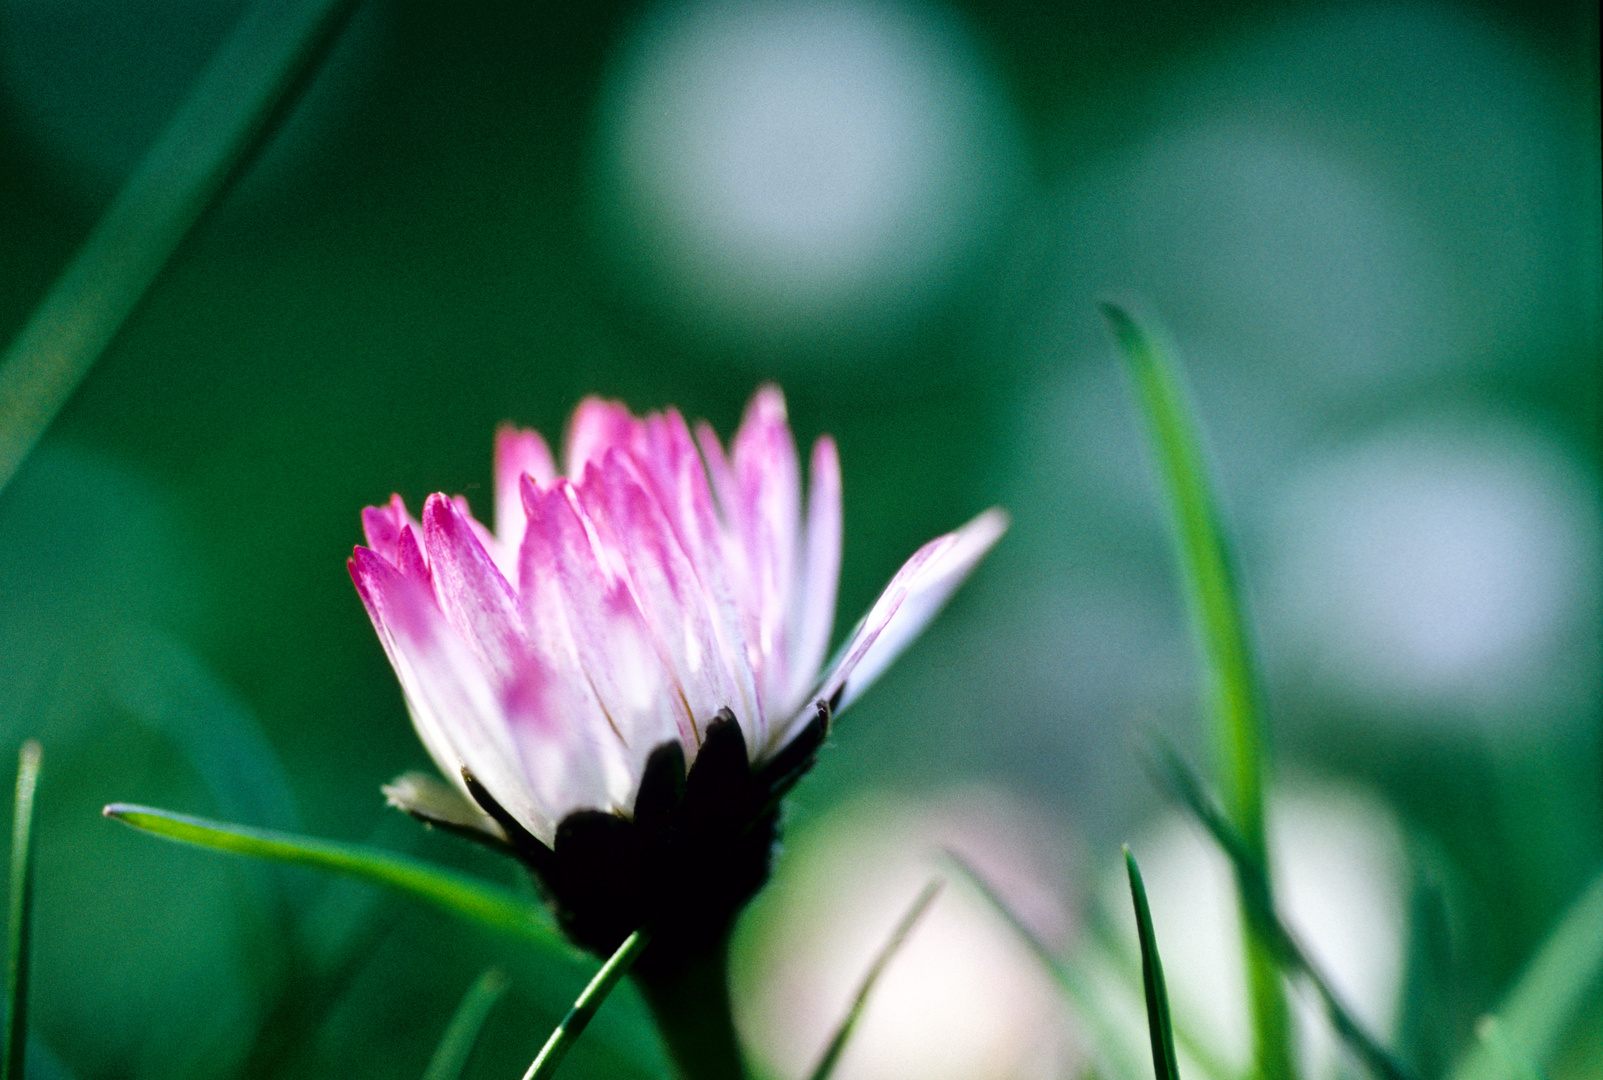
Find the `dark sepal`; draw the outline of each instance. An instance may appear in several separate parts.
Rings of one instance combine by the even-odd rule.
[[[632,814],[595,810],[578,810],[559,821],[553,845],[548,848],[507,812],[465,767],[462,780],[474,801],[505,832],[509,848],[532,870],[569,939],[597,955],[608,957],[632,931],[644,927],[652,930],[652,945],[636,961],[635,972],[645,978],[681,970],[712,949],[721,948],[737,914],[768,879],[779,828],[780,799],[812,765],[829,729],[831,709],[819,700],[814,716],[773,759],[755,770],[750,763],[744,734],[734,714],[725,707],[706,725],[695,762],[687,769],[679,740],[664,741],[648,756]]]
[[[676,739],[662,744],[655,748],[647,759],[636,800],[633,817],[639,827],[648,832],[655,832],[671,826],[685,797],[687,781],[687,772],[683,747]]]
[[[787,788],[810,765],[827,730],[828,709],[820,712],[774,760],[757,771],[750,765],[744,733],[732,712],[724,708],[705,728],[695,762],[687,771],[677,739],[658,746],[648,759],[632,816],[589,810],[572,813],[559,824],[550,866],[531,865],[550,897],[562,927],[576,943],[600,955],[608,955],[633,929],[650,927],[654,942],[635,964],[638,975],[673,971],[723,942],[736,915],[769,877],[779,818],[776,787]]]
[[[719,823],[716,819],[742,819],[748,816],[743,812],[756,789],[743,732],[732,712],[727,707],[722,709],[708,725],[695,761],[688,775],[683,806],[684,828],[698,828],[705,824],[716,828]]]
[[[773,759],[761,767],[757,774],[759,782],[766,788],[770,799],[782,798],[815,764],[817,755],[829,733],[832,715],[830,706],[821,699],[815,702],[815,716],[780,751]]]

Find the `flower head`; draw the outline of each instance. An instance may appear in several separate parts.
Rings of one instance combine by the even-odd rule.
[[[398,497],[362,515],[368,546],[355,548],[349,571],[402,685],[415,726],[432,757],[557,893],[571,874],[551,862],[574,832],[622,829],[601,819],[646,824],[657,802],[696,797],[698,787],[741,788],[745,813],[769,813],[761,794],[789,784],[807,766],[831,714],[848,706],[921,629],[1007,526],[997,509],[918,549],[825,669],[842,547],[840,476],[835,444],[826,435],[813,445],[804,510],[800,465],[778,388],[759,388],[727,450],[705,423],[690,428],[675,410],[636,417],[620,404],[587,398],[571,418],[561,474],[540,434],[505,427],[497,434],[494,533],[475,520],[462,499],[430,495],[417,522]]]

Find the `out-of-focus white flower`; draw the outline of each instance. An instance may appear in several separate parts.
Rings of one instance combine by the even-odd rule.
[[[899,571],[827,670],[820,675],[833,619],[841,545],[840,477],[835,445],[826,435],[814,445],[805,520],[799,462],[778,388],[759,389],[728,452],[705,423],[692,430],[675,410],[635,417],[621,404],[587,398],[570,421],[563,476],[538,433],[504,428],[497,439],[495,533],[479,525],[461,499],[430,495],[419,524],[398,499],[363,512],[368,546],[355,548],[349,571],[400,680],[420,738],[447,776],[467,790],[464,769],[519,827],[550,847],[565,816],[584,809],[631,815],[650,755],[670,743],[692,764],[719,715],[732,717],[752,767],[769,764],[812,720],[846,708],[923,627],[1006,528],[1005,514],[993,509],[919,549]]]
[[[1277,795],[1269,803],[1270,848],[1278,910],[1339,995],[1373,1033],[1389,1038],[1402,977],[1407,864],[1399,828],[1384,804],[1359,789],[1329,786]],[[1233,1072],[1247,1068],[1250,1054],[1240,926],[1233,877],[1227,860],[1195,823],[1174,816],[1132,846],[1141,865],[1176,1021],[1194,1034],[1204,1049]],[[1302,1075],[1316,1079],[1337,1074],[1336,1042],[1315,999],[1296,996]],[[1126,939],[1134,950],[1134,921],[1122,867],[1104,902],[1128,928]],[[1134,1045],[1144,1045],[1146,1030],[1137,987],[1125,1010]]]
[[[1288,486],[1274,517],[1277,550],[1268,611],[1322,684],[1343,695],[1359,695],[1397,717],[1446,716],[1501,708],[1542,715],[1595,695],[1595,680],[1570,673],[1595,669],[1598,526],[1595,482],[1546,437],[1521,425],[1448,414],[1399,424],[1314,461]]]
[[[786,865],[744,925],[734,967],[741,1030],[754,1058],[776,1076],[806,1076],[813,1069],[869,965],[908,906],[933,876],[949,883],[884,969],[833,1075],[842,1080],[1041,1080],[1075,1074],[1078,1052],[1060,995],[1046,969],[1014,930],[954,872],[942,850],[953,850],[979,871],[1041,939],[1060,949],[1071,930],[1056,863],[1063,836],[1028,806],[997,791],[976,789],[924,800],[877,795],[848,804],[818,822],[789,846]]]

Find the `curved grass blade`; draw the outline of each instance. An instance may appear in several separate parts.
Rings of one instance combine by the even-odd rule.
[[[810,1080],[827,1080],[834,1070],[850,1036],[859,1020],[872,989],[891,960],[944,887],[944,882],[936,877],[927,884],[904,914],[877,955],[863,979],[852,1002],[818,1064],[811,1074]]]
[[[1268,949],[1276,962],[1288,973],[1305,978],[1319,996],[1333,1029],[1375,1075],[1387,1080],[1414,1080],[1412,1073],[1369,1033],[1338,995],[1276,911],[1264,872],[1245,842],[1207,797],[1196,777],[1172,751],[1162,756],[1163,780],[1173,794],[1207,830],[1232,863],[1251,931]]]
[[[218,822],[147,807],[113,803],[102,810],[105,816],[169,839],[226,852],[333,871],[406,892],[461,917],[522,940],[570,961],[580,961],[581,955],[565,942],[542,912],[511,891],[467,875],[406,856],[364,846]]]
[[[55,416],[132,313],[183,238],[217,196],[356,5],[354,0],[261,0],[247,12],[203,72],[189,95],[0,359],[0,491],[4,488]]]
[[[1180,1080],[1175,1050],[1173,1027],[1160,957],[1144,884],[1137,863],[1129,846],[1125,845],[1123,849],[1135,914],[1142,962],[1142,977],[1153,1063],[1156,1080]]]
[[[29,739],[21,746],[15,793],[8,922],[9,963],[6,991],[7,1017],[4,1054],[0,1062],[0,1080],[22,1080],[28,1041],[27,1007],[33,892],[31,845],[33,806],[42,757],[40,743]]]
[[[1103,303],[1102,309],[1126,362],[1160,476],[1193,630],[1204,671],[1214,753],[1221,771],[1227,814],[1257,863],[1269,874],[1262,791],[1267,762],[1256,670],[1244,620],[1244,608],[1228,540],[1205,463],[1201,440],[1174,361],[1156,339],[1120,307]],[[1256,1070],[1270,1077],[1294,1077],[1287,1003],[1272,961],[1250,935],[1244,935]]]
[[[1595,876],[1549,934],[1483,1030],[1481,1039],[1452,1073],[1451,1080],[1496,1080],[1503,1077],[1518,1077],[1527,1066],[1510,1067],[1510,1061],[1528,1063],[1528,1069],[1539,1070],[1556,1049],[1587,994],[1603,980],[1603,872]]]
[[[510,979],[498,968],[492,967],[483,972],[468,991],[452,1017],[424,1075],[423,1080],[458,1080],[476,1042],[481,1028],[490,1011],[510,985]]]
[[[524,1075],[523,1080],[542,1080],[551,1076],[617,983],[628,971],[649,942],[649,937],[644,930],[637,930],[625,940],[585,987],[567,1014],[552,1033],[537,1057]]]

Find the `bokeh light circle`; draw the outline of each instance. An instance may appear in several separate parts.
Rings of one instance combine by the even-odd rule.
[[[1374,703],[1391,716],[1444,717],[1520,711],[1536,715],[1584,692],[1572,673],[1591,667],[1573,653],[1577,643],[1596,639],[1598,520],[1595,481],[1547,437],[1512,421],[1443,414],[1397,424],[1310,461],[1287,486],[1275,512],[1276,552],[1269,613],[1320,684]]]
[[[931,9],[835,0],[819,3],[770,0],[751,3],[719,2],[658,8],[643,19],[615,61],[603,99],[599,136],[599,218],[604,242],[677,317],[700,329],[739,339],[814,338],[916,320],[995,231],[1018,183],[1021,152],[1009,111],[972,42],[951,19]]]

